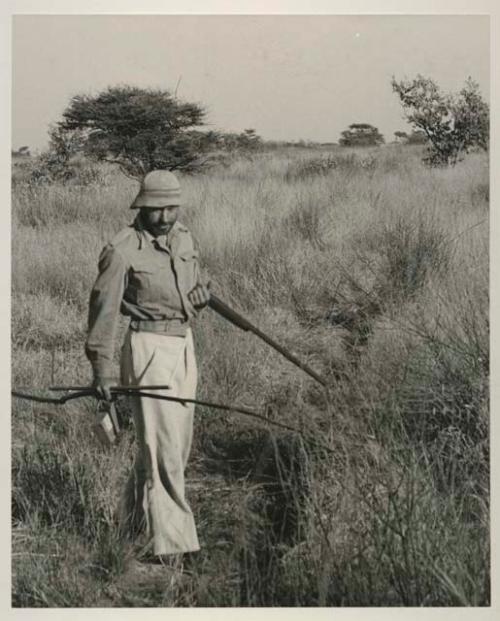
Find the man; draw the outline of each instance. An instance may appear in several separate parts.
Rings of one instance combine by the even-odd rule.
[[[146,175],[140,190],[131,207],[140,210],[132,225],[121,231],[102,251],[99,261],[99,273],[91,294],[89,312],[89,324],[86,352],[92,366],[95,388],[102,399],[111,400],[110,386],[114,383],[112,365],[115,337],[120,313],[130,317],[130,324],[121,352],[121,383],[128,385],[168,385],[169,389],[162,394],[193,399],[196,391],[197,373],[190,322],[209,301],[209,293],[201,280],[197,254],[189,231],[177,221],[181,203],[180,186],[175,176],[169,171],[153,171]],[[199,546],[193,515],[185,497],[184,472],[191,446],[194,408],[190,405],[134,396],[131,401],[137,435],[138,451],[133,471],[127,485],[124,515],[126,527],[131,530],[144,528],[155,558],[197,551]]]

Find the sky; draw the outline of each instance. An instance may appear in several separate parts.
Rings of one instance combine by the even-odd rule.
[[[71,97],[77,94],[96,94],[109,86],[128,84],[176,91],[179,99],[202,104],[207,110],[207,129],[239,132],[252,127],[265,139],[337,142],[341,132],[354,122],[365,122],[375,125],[389,142],[395,131],[410,129],[403,119],[402,108],[390,85],[391,76],[401,79],[414,77],[419,73],[432,78],[446,91],[459,91],[468,75],[478,82],[483,96],[489,100],[489,19],[484,16],[356,16],[316,15],[312,16],[274,15],[257,16],[215,15],[178,16],[160,15],[19,15],[13,17],[12,38],[12,147],[26,145],[35,151],[47,147],[49,125],[59,120]]]

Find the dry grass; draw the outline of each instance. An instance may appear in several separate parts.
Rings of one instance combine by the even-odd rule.
[[[214,401],[243,403],[268,410],[270,416],[302,429],[307,441],[250,420],[198,407],[194,450],[188,472],[188,492],[198,521],[202,550],[193,560],[193,579],[175,587],[152,580],[130,585],[123,576],[130,550],[116,537],[115,510],[133,451],[133,434],[129,428],[119,449],[103,453],[91,435],[92,401],[59,408],[15,402],[13,416],[13,602],[15,606],[414,606],[489,605],[488,301],[488,162],[477,154],[451,169],[431,171],[421,166],[419,149],[388,147],[380,150],[262,153],[183,180],[187,201],[183,218],[197,239],[215,291],[331,380],[329,395],[262,343],[206,311],[195,326],[201,380],[199,394]],[[91,375],[83,353],[87,301],[101,245],[131,218],[126,208],[136,187],[108,169],[100,186],[33,186],[18,180],[13,195],[13,384],[46,386],[52,381],[85,383]],[[310,444],[310,438],[329,444],[332,454]]]

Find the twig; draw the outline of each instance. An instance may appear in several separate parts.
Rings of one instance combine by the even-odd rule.
[[[174,98],[177,98],[177,95],[178,89],[182,79],[182,74],[180,74],[180,75],[177,82],[174,93]]]

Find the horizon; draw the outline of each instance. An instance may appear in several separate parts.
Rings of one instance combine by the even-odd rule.
[[[410,132],[412,128],[404,119],[399,99],[390,86],[390,79],[414,78],[418,73],[434,79],[444,92],[460,90],[468,76],[478,83],[482,96],[489,101],[489,16],[387,16],[211,15],[205,16],[147,15],[18,15],[13,17],[12,150],[27,146],[35,153],[47,148],[49,126],[58,121],[73,95],[85,93],[95,95],[110,86],[125,85],[176,91],[180,100],[199,103],[207,110],[206,122],[200,129],[239,133],[251,128],[266,141],[289,142],[338,143],[343,130],[353,123],[367,123],[377,127],[387,143],[393,142],[396,130]]]

